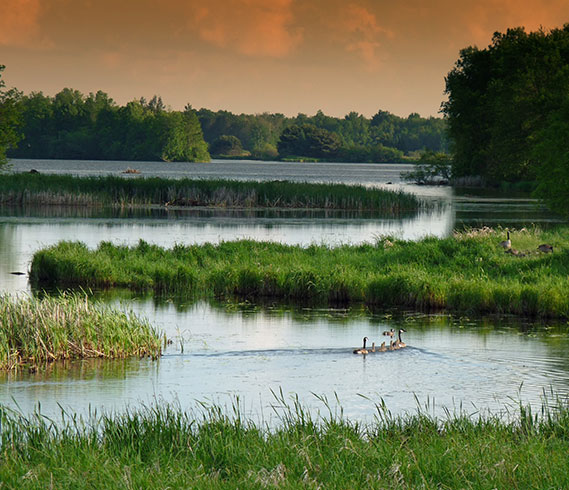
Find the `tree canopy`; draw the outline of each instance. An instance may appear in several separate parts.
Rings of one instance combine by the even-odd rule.
[[[4,80],[2,80],[2,73],[5,69],[5,65],[0,65],[0,169],[7,165],[6,152],[12,148],[15,148],[21,136],[18,130],[20,123],[20,114],[16,105],[21,94],[15,89],[6,90]]]
[[[453,157],[453,176],[479,175],[493,181],[514,181],[541,179],[541,190],[547,174],[543,167],[561,166],[563,151],[569,150],[567,127],[563,122],[563,112],[569,100],[569,23],[561,29],[526,33],[523,27],[508,29],[506,33],[495,33],[487,49],[469,47],[461,50],[459,59],[446,78],[446,91],[449,100],[442,106],[447,119]],[[569,186],[564,192],[569,196]],[[557,155],[553,158],[550,148]]]
[[[86,96],[76,90],[65,88],[53,97],[46,96],[41,92],[34,92],[19,99],[17,107],[22,116],[24,139],[19,148],[10,153],[12,157],[140,160],[189,161],[209,161],[209,155],[197,115],[189,104],[183,112],[167,110],[161,98],[156,96],[147,102],[144,98],[132,101],[120,107],[106,94],[101,91]]]

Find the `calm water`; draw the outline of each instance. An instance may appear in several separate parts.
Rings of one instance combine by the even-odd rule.
[[[562,394],[569,394],[569,338],[564,325],[529,325],[410,315],[394,317],[362,311],[340,311],[197,303],[189,305],[146,299],[126,299],[119,303],[115,296],[108,301],[146,316],[174,341],[159,361],[137,360],[111,362],[89,361],[52,366],[48,372],[4,374],[0,382],[0,401],[29,412],[40,402],[44,413],[59,413],[59,405],[82,414],[91,407],[118,409],[159,399],[176,400],[186,407],[199,400],[230,404],[237,394],[252,415],[270,414],[275,400],[270,392],[282,389],[287,396],[296,394],[311,408],[323,408],[313,393],[334,399],[337,394],[346,415],[369,420],[381,398],[394,414],[416,408],[415,396],[421,401],[432,400],[438,412],[441,406],[499,410],[509,398],[539,403],[542,392],[551,388]],[[429,234],[446,237],[455,227],[484,225],[521,227],[536,223],[544,227],[558,221],[530,200],[497,195],[483,196],[455,195],[450,188],[402,186],[399,176],[405,165],[293,164],[221,161],[208,164],[34,161],[18,160],[14,169],[89,175],[116,174],[130,166],[141,170],[141,175],[181,176],[267,180],[328,181],[403,188],[440,203],[433,211],[399,219],[383,219],[368,215],[322,212],[247,212],[200,210],[169,211],[161,209],[128,212],[75,210],[56,208],[0,209],[0,292],[14,294],[30,293],[26,275],[14,275],[10,272],[27,272],[34,251],[63,239],[80,240],[93,247],[103,240],[134,245],[140,239],[168,247],[176,243],[199,243],[248,238],[298,244],[321,243],[361,243],[386,233],[413,240]],[[363,357],[351,354],[364,335],[381,342],[381,331],[405,325],[409,349]]]

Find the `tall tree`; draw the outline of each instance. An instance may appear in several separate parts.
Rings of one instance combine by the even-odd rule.
[[[18,129],[21,123],[20,112],[17,105],[18,100],[21,96],[21,93],[15,89],[6,90],[4,80],[2,80],[2,73],[5,69],[5,65],[0,65],[0,169],[7,165],[6,153],[10,148],[14,148],[17,144],[21,137]]]
[[[562,29],[526,33],[523,28],[508,29],[506,33],[495,33],[489,48],[481,50],[473,46],[462,50],[459,59],[446,78],[446,91],[449,100],[442,106],[448,122],[448,129],[452,144],[451,149],[454,157],[453,172],[454,176],[481,175],[492,180],[530,180],[536,178],[540,162],[533,150],[551,115],[559,110],[569,95],[569,24]]]

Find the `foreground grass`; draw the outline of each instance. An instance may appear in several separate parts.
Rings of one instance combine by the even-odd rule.
[[[64,295],[57,298],[48,297],[40,300],[32,298],[16,299],[6,296],[0,296],[0,369],[13,369],[25,365],[35,368],[42,364],[56,360],[89,358],[93,357],[114,358],[149,355],[154,357],[160,354],[161,343],[159,334],[146,322],[133,315],[129,315],[89,301],[86,297],[75,295]]]
[[[78,286],[96,288],[119,287],[168,293],[223,297],[239,296],[251,299],[272,298],[282,300],[340,303],[359,302],[378,307],[404,306],[424,310],[442,309],[481,313],[506,313],[546,317],[569,318],[569,227],[552,231],[526,230],[511,233],[514,246],[532,252],[523,258],[505,254],[497,244],[504,238],[503,234],[488,229],[457,234],[447,239],[428,238],[415,242],[384,239],[372,244],[331,248],[323,245],[304,247],[249,241],[227,242],[217,245],[181,246],[165,249],[142,242],[133,247],[117,246],[103,241],[95,251],[78,242],[63,242],[34,254],[30,275],[32,283],[40,287],[71,287]],[[554,247],[554,254],[540,254],[536,249],[541,242],[550,242]]]
[[[418,210],[423,204],[415,196],[399,191],[391,191],[339,184],[316,184],[279,181],[267,182],[247,182],[227,180],[201,180],[150,178],[94,177],[78,177],[67,175],[19,174],[3,175],[0,181],[0,203],[9,204],[94,205],[112,205],[117,206],[150,205],[197,206],[284,208],[315,208],[376,211],[394,215]]]
[[[421,413],[400,418],[388,417],[383,410],[374,424],[366,426],[333,416],[316,420],[299,406],[285,414],[278,428],[269,430],[243,418],[238,413],[229,417],[219,408],[211,408],[197,417],[174,407],[161,405],[128,411],[120,415],[104,415],[85,421],[71,415],[56,424],[39,414],[25,417],[0,407],[1,435],[0,481],[9,488],[300,488],[569,488],[569,411],[566,406],[546,409],[539,418],[523,406],[515,420],[507,421],[491,416],[472,418],[462,415],[450,416],[443,421]]]

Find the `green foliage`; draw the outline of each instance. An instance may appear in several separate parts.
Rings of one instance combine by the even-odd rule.
[[[523,28],[508,29],[505,34],[495,32],[490,46],[486,49],[471,47],[461,50],[459,59],[446,77],[446,91],[449,100],[442,105],[448,122],[449,135],[452,141],[453,165],[453,177],[480,175],[489,180],[506,181],[532,180],[543,173],[538,170],[542,160],[535,150],[542,137],[548,137],[546,129],[555,113],[564,105],[569,97],[569,24],[562,29],[526,33]]]
[[[569,100],[567,100],[561,108],[550,116],[546,126],[538,136],[536,145],[533,150],[533,156],[539,163],[537,174],[539,184],[535,194],[544,200],[550,208],[569,217]]]
[[[369,119],[355,112],[351,112],[343,118],[330,117],[319,111],[313,116],[302,114],[292,118],[279,114],[236,115],[226,111],[213,112],[206,109],[199,109],[198,114],[204,133],[204,137],[210,145],[222,135],[233,135],[240,139],[245,151],[250,151],[254,158],[271,159],[277,158],[276,148],[282,133],[292,126],[302,126],[308,124],[336,135],[340,140],[340,148],[335,156],[331,155],[316,157],[306,154],[289,153],[280,156],[288,160],[288,155],[300,157],[305,160],[312,158],[352,162],[387,162],[402,161],[405,154],[418,150],[431,149],[437,151],[446,151],[445,121],[440,118],[422,118],[416,114],[412,114],[407,118],[402,118],[380,110],[373,118]]]
[[[416,243],[384,238],[374,245],[342,246],[332,248],[322,245],[303,247],[250,241],[226,242],[215,245],[178,246],[168,250],[142,242],[136,247],[113,246],[109,243],[101,244],[97,250],[89,251],[83,244],[67,242],[36,252],[32,262],[30,278],[35,286],[129,287],[134,289],[178,292],[185,291],[200,295],[237,296],[255,299],[266,298],[331,304],[357,302],[382,308],[402,306],[425,310],[445,308],[457,312],[515,314],[527,316],[569,318],[569,229],[563,228],[551,232],[529,231],[510,232],[514,248],[527,252],[524,257],[506,254],[498,244],[505,238],[504,234],[487,229],[462,233],[446,239],[426,238]],[[537,251],[537,246],[545,241],[554,247],[554,254],[544,254]]]
[[[0,65],[0,170],[7,166],[6,152],[13,148],[15,148],[21,137],[18,131],[21,121],[17,103],[21,95],[16,89],[5,90],[5,83],[2,79],[2,73],[5,69],[5,65]]]
[[[0,296],[0,369],[16,369],[25,363],[36,366],[57,360],[72,359],[80,359],[92,357],[115,358],[149,355],[156,357],[160,354],[161,342],[159,334],[146,322],[132,314],[128,315],[99,304],[92,303],[86,297],[78,295],[65,295],[58,298],[48,296],[43,299],[25,298],[14,299],[7,296]]]
[[[120,108],[102,91],[85,96],[79,91],[66,88],[53,97],[45,96],[40,92],[21,97],[17,104],[22,114],[24,140],[18,149],[10,151],[11,156],[26,158],[56,158],[184,161],[209,161],[209,155],[197,115],[189,105],[183,112],[167,110],[160,97],[154,97],[148,102],[144,99],[130,102]]]
[[[413,195],[403,192],[340,184],[318,184],[281,181],[257,182],[223,180],[142,178],[128,179],[116,176],[94,177],[80,177],[61,175],[19,173],[4,176],[0,181],[0,203],[15,204],[59,204],[80,206],[85,205],[99,206],[108,205],[121,207],[154,204],[160,205],[197,206],[295,208],[363,210],[373,211],[388,217],[413,214],[426,205]]]
[[[452,161],[450,157],[445,153],[436,153],[432,151],[426,151],[421,156],[418,162],[415,163],[415,170],[402,175],[405,180],[414,182],[418,184],[434,184],[449,181]]]
[[[310,124],[304,124],[300,125],[293,125],[284,129],[281,135],[277,146],[280,157],[301,156],[305,156],[317,158],[332,158],[336,156],[340,147],[340,139],[337,134],[333,133]]]
[[[480,413],[471,416],[449,407],[447,417],[437,418],[420,408],[414,413],[396,417],[390,414],[383,403],[376,403],[377,416],[370,424],[361,424],[335,414],[316,416],[296,400],[290,401],[280,396],[274,404],[278,424],[273,430],[246,417],[239,401],[233,401],[233,412],[216,405],[185,411],[176,405],[162,403],[117,413],[103,412],[83,419],[62,411],[62,420],[54,421],[39,412],[26,416],[0,406],[1,440],[0,479],[7,488],[259,488],[368,488],[372,489],[429,488],[568,488],[567,453],[569,449],[569,413],[566,400],[560,399],[550,406],[545,405],[538,414],[521,404],[518,410],[507,409],[512,418]],[[332,409],[324,397],[325,411]]]
[[[213,142],[210,146],[210,152],[212,155],[227,156],[241,156],[243,153],[243,148],[240,140],[236,136],[230,135],[222,135]]]

